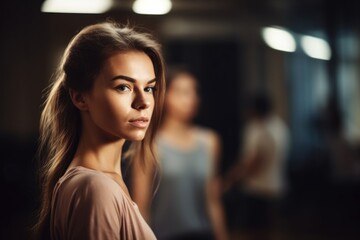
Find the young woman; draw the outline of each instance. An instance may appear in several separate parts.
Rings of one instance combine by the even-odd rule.
[[[141,33],[129,28],[106,22],[86,27],[73,38],[65,51],[55,80],[49,89],[41,117],[40,134],[40,152],[44,165],[42,171],[42,205],[37,230],[43,239],[156,239],[153,233],[142,217],[136,205],[132,200],[124,183],[121,172],[122,148],[126,140],[133,141],[130,149],[145,166],[156,162],[151,145],[160,120],[164,90],[164,74],[163,61],[158,45],[149,34]]]
[[[198,86],[197,80],[190,72],[183,68],[168,69],[167,84],[167,89],[164,108],[164,118],[156,141],[158,150],[161,169],[159,186],[151,204],[152,196],[149,185],[152,181],[152,174],[149,168],[147,174],[135,170],[133,182],[133,196],[143,214],[150,224],[159,239],[184,239],[189,240],[194,239],[198,240],[205,239],[227,239],[224,217],[220,196],[220,177],[217,170],[220,151],[219,137],[213,131],[193,124],[193,120],[196,115],[199,103]]]

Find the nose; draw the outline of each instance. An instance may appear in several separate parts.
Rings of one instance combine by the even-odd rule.
[[[149,108],[151,103],[149,97],[145,96],[145,94],[140,92],[138,93],[137,93],[132,104],[132,106],[134,109],[141,110]]]

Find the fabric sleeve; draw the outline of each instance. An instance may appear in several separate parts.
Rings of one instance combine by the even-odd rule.
[[[76,240],[80,239],[93,240],[115,240],[120,239],[121,216],[119,216],[121,212],[120,206],[121,206],[119,197],[114,194],[114,190],[109,183],[100,178],[93,178],[89,181],[85,181],[79,185],[72,198],[71,208],[68,218],[68,226],[67,239]]]

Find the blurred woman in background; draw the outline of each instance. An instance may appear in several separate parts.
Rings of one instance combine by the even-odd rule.
[[[121,164],[122,148],[126,140],[135,141],[131,147],[132,151],[142,162],[137,165],[144,164],[144,160],[150,164],[155,162],[152,147],[152,142],[160,120],[164,90],[163,62],[158,45],[149,34],[137,32],[133,29],[119,26],[114,23],[102,23],[86,27],[73,38],[66,49],[56,77],[49,90],[41,117],[40,136],[40,155],[43,162],[42,175],[42,204],[38,223],[35,227],[40,239],[94,239],[98,240],[109,239],[155,239],[154,234],[142,217],[136,205],[131,199],[121,173]]]
[[[133,196],[141,211],[148,221],[159,239],[171,240],[176,239],[227,239],[222,206],[220,198],[220,181],[218,170],[220,151],[220,142],[218,137],[213,131],[194,125],[193,120],[198,110],[199,103],[198,84],[197,80],[188,70],[180,69],[168,69],[167,84],[167,90],[165,99],[164,118],[156,142],[159,155],[161,169],[159,186],[152,202],[152,193],[149,189],[154,175],[154,169],[148,169],[144,172],[137,171],[133,172]]]

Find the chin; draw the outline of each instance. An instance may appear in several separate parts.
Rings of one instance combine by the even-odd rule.
[[[137,137],[139,138],[128,139],[131,141],[135,142],[139,142],[143,140],[145,138],[143,137]]]
[[[131,134],[127,137],[127,140],[134,141],[141,141],[143,140],[145,136],[145,132],[141,133]]]

